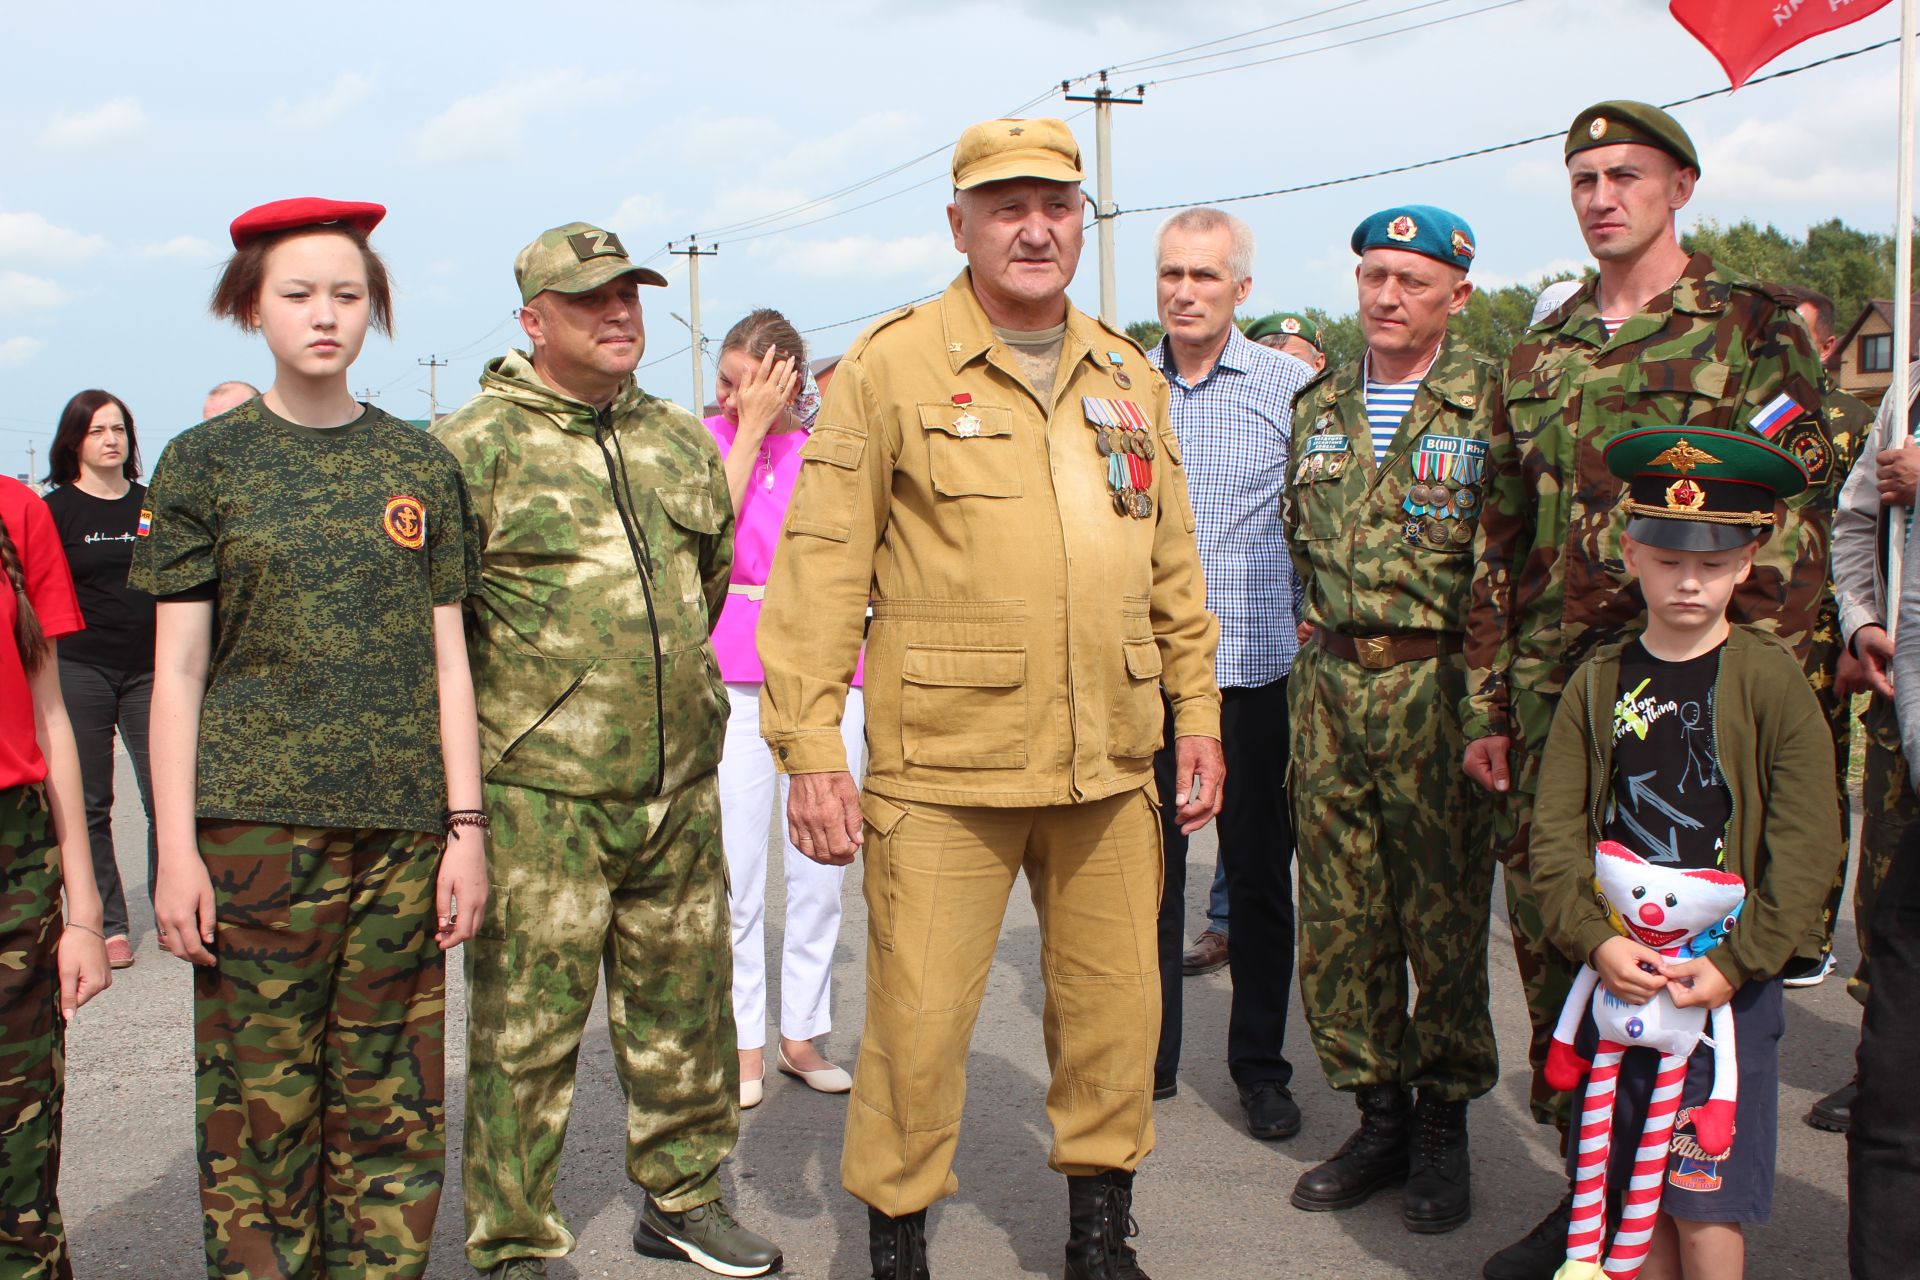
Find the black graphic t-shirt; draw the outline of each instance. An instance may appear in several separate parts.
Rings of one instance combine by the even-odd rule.
[[[1658,660],[1636,639],[1622,651],[1618,699],[1611,718],[1613,776],[1603,826],[1606,838],[1617,841],[1652,862],[1694,868],[1721,868],[1732,801],[1718,766],[1713,731],[1714,691],[1724,645],[1683,663]]]
[[[45,498],[60,534],[86,625],[84,630],[61,638],[58,643],[62,658],[125,672],[151,671],[154,664],[155,601],[151,595],[127,585],[139,517],[147,489],[133,482],[120,499],[100,499],[70,484],[56,489]]]

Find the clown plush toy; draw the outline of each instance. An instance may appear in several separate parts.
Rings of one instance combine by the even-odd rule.
[[[1669,1148],[1690,1055],[1706,1033],[1709,1014],[1699,1007],[1678,1008],[1664,989],[1646,1004],[1628,1004],[1601,986],[1598,972],[1589,965],[1579,970],[1556,1027],[1544,1074],[1555,1089],[1572,1090],[1586,1074],[1588,1082],[1579,1117],[1578,1150],[1567,1258],[1554,1280],[1633,1280],[1648,1251],[1665,1184]],[[1739,877],[1716,870],[1693,870],[1651,864],[1616,842],[1596,846],[1596,891],[1616,930],[1676,961],[1695,958],[1717,945],[1734,925],[1747,890]],[[1602,1262],[1607,1177],[1617,1080],[1624,1055],[1640,1048],[1659,1054],[1657,1073],[1612,1246]],[[1710,1157],[1722,1157],[1731,1146],[1736,1096],[1737,1064],[1731,1008],[1725,1004],[1711,1012],[1714,1076],[1708,1103],[1692,1112],[1699,1147]],[[1591,1064],[1576,1053],[1574,1038],[1590,1006],[1600,1038]]]

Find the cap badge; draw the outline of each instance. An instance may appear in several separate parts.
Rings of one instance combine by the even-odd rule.
[[[1297,335],[1302,331],[1299,321],[1292,317],[1286,317],[1280,321],[1279,328],[1281,332],[1292,335]]]
[[[1705,505],[1706,493],[1699,485],[1688,477],[1684,476],[1666,488],[1665,495],[1667,506],[1674,510],[1698,511]]]
[[[1013,126],[1008,130],[1009,136],[1021,136],[1024,132],[1023,126]]]
[[[1590,123],[1588,127],[1589,138],[1596,140],[1602,138],[1607,132],[1609,125],[1608,120],[1603,116],[1596,116]]]
[[[1474,257],[1475,251],[1473,243],[1464,231],[1456,228],[1451,233],[1451,247],[1454,254],[1469,261]]]
[[[1692,445],[1683,438],[1651,460],[1648,465],[1669,467],[1685,477],[1691,470],[1703,465],[1716,465],[1721,463],[1720,459]]]
[[[614,233],[597,230],[578,232],[569,236],[567,242],[579,260],[584,261],[601,256],[628,256],[620,240]]]
[[[1386,234],[1390,239],[1401,242],[1412,241],[1418,235],[1418,226],[1409,215],[1403,214],[1391,220],[1386,229]]]

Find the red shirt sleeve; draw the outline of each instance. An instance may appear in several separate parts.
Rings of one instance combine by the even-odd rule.
[[[25,486],[9,485],[0,509],[22,561],[27,596],[45,635],[50,639],[82,630],[84,625],[70,571],[53,517],[43,500]]]

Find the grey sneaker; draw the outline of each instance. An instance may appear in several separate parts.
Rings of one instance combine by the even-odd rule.
[[[545,1280],[547,1273],[544,1259],[528,1257],[504,1260],[485,1273],[485,1280]]]
[[[783,1263],[782,1253],[774,1244],[738,1224],[722,1201],[716,1200],[678,1214],[664,1212],[648,1196],[632,1238],[637,1253],[654,1258],[692,1262],[715,1274],[733,1277],[754,1277],[778,1271]]]

